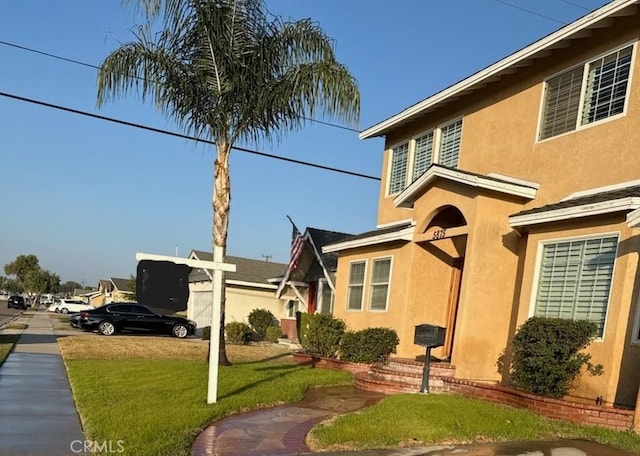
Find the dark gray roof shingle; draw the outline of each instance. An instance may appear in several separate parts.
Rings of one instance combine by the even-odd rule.
[[[225,262],[236,265],[236,272],[227,272],[225,276],[227,280],[231,280],[256,283],[261,284],[269,284],[268,279],[275,278],[282,276],[286,270],[288,266],[287,264],[245,258],[232,256],[227,256]],[[194,269],[189,276],[189,281],[208,281],[209,279],[205,272],[200,269]],[[194,250],[191,252],[196,255],[198,259],[205,261],[213,261],[213,254],[209,252]]]

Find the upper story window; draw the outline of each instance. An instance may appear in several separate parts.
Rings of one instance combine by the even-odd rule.
[[[546,81],[544,101],[542,116],[539,132],[539,141],[577,129],[583,126],[620,114],[624,112],[628,95],[630,71],[633,51],[633,45],[615,51],[555,76]]]
[[[390,156],[389,177],[387,195],[391,195],[399,193],[424,172],[433,162],[452,168],[457,168],[461,141],[462,127],[462,118],[457,120],[444,124],[439,127],[414,137],[408,141],[392,148]]]

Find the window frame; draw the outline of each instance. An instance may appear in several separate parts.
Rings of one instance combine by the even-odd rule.
[[[607,122],[621,118],[626,116],[629,104],[629,96],[631,90],[638,38],[636,38],[581,62],[546,77],[543,82],[539,106],[538,125],[536,131],[536,143],[541,143],[592,127]],[[622,112],[601,119],[586,123],[583,123],[585,105],[586,86],[589,73],[589,67],[596,62],[612,54],[619,52],[627,47],[631,47],[631,55],[630,68],[624,101],[624,106]],[[548,90],[548,82],[560,76],[576,70],[582,67],[582,79],[580,89],[580,93],[575,121],[574,128],[565,132],[544,138],[542,138],[543,128],[545,116],[546,98]]]
[[[534,267],[535,267],[531,290],[528,318],[535,316],[536,304],[542,269],[543,252],[546,245],[577,241],[586,241],[594,239],[601,239],[615,236],[617,239],[611,278],[611,284],[607,298],[607,306],[603,321],[603,328],[602,335],[595,338],[593,342],[603,342],[605,338],[608,319],[611,301],[611,296],[616,275],[616,269],[621,238],[621,233],[618,231],[599,233],[546,239],[538,241]]]
[[[329,316],[333,314],[335,298],[335,293],[333,289],[329,284],[329,282],[326,278],[318,279],[318,285],[316,295],[316,302],[317,304],[316,313],[323,313],[319,310],[323,307],[324,302],[323,295],[324,291],[328,288],[330,291]]]
[[[633,326],[633,330],[631,336],[631,340],[630,345],[640,345],[640,294],[637,299],[635,311],[635,321]],[[636,273],[636,277],[640,277],[640,270]]]
[[[300,309],[300,300],[298,299],[289,299],[286,304],[285,319],[294,319],[296,318],[296,314]]]
[[[368,306],[367,311],[376,313],[388,312],[389,306],[389,300],[390,296],[393,266],[393,255],[384,255],[386,256],[376,257],[371,259],[372,266],[371,267],[371,275],[368,286]],[[373,296],[373,289],[374,285],[380,285],[383,283],[375,283],[373,282],[375,263],[385,260],[389,260],[389,273],[388,278],[386,283],[387,289],[385,301],[385,305],[384,309],[375,309],[371,308]]]
[[[458,116],[433,127],[422,130],[408,139],[404,139],[393,144],[387,148],[388,154],[385,192],[385,196],[389,197],[397,195],[406,189],[420,175],[413,177],[414,171],[416,151],[416,143],[418,139],[433,133],[431,149],[431,163],[427,168],[434,164],[440,164],[442,129],[460,122],[460,135],[458,153],[458,162],[455,167],[457,170],[461,153],[462,139],[464,124],[464,116]],[[407,162],[404,174],[404,185],[400,191],[395,192],[391,192],[393,162],[395,154],[395,150],[407,144]]]
[[[364,312],[364,305],[366,288],[368,268],[368,260],[366,259],[350,260],[349,265],[347,283],[346,310],[348,312]],[[352,265],[358,263],[364,263],[364,269],[362,282],[361,286],[362,290],[362,295],[360,301],[360,308],[350,308],[351,293],[351,289],[353,285],[351,283],[351,271]]]

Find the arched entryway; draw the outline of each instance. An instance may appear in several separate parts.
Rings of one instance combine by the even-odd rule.
[[[444,358],[450,360],[453,354],[453,350],[463,272],[468,229],[467,222],[462,212],[455,206],[448,205],[439,208],[431,213],[424,222],[422,232],[416,235],[414,241],[419,243],[449,265],[451,269],[447,307],[447,316],[444,325],[447,329],[445,343],[443,350]]]

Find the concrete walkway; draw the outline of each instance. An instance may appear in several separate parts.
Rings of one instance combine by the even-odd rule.
[[[351,386],[312,389],[306,393],[302,402],[292,405],[286,405],[234,415],[215,423],[203,431],[197,438],[192,448],[194,456],[255,456],[312,454],[304,442],[306,434],[318,423],[332,416],[349,413],[374,404],[385,395],[361,390]],[[372,456],[551,456],[633,456],[629,453],[591,442],[578,440],[559,440],[476,444],[470,445],[445,445],[352,452],[314,453],[323,456],[342,456],[349,455]]]
[[[29,318],[27,313],[13,322],[15,324],[24,323],[29,325],[26,330],[12,329],[3,329],[2,334],[22,334],[13,350],[0,368],[0,455],[59,455],[82,454],[85,439],[72,396],[65,369],[54,334],[53,327],[45,310],[39,310]]]

